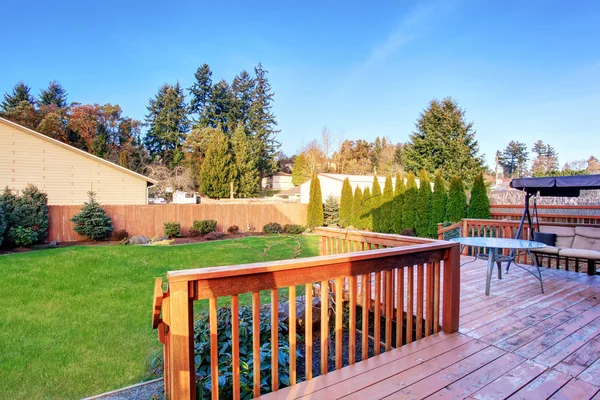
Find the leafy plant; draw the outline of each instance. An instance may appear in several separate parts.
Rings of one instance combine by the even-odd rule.
[[[201,234],[200,230],[197,229],[192,227],[192,228],[189,229],[188,234],[189,237],[197,237],[201,236]]]
[[[308,227],[312,229],[319,226],[323,226],[324,222],[324,214],[322,198],[322,193],[319,179],[317,174],[313,174],[311,179],[310,186],[309,202],[307,208],[307,223]]]
[[[353,200],[353,195],[352,188],[348,177],[343,182],[340,200],[339,218],[339,222],[341,227],[346,227],[351,225],[352,208]]]
[[[272,222],[265,225],[264,224],[263,231],[266,233],[272,233],[270,234],[277,233],[282,233],[283,231],[283,229],[281,225],[280,224],[275,222]]]
[[[36,242],[38,238],[36,231],[31,228],[19,226],[11,228],[8,232],[8,239],[18,247],[26,247]]]
[[[464,189],[462,179],[458,176],[456,176],[451,179],[448,197],[447,208],[447,213],[446,217],[449,221],[454,222],[459,222],[467,216],[467,210],[466,195]]]
[[[44,240],[47,235],[49,223],[47,201],[47,195],[39,190],[33,185],[28,185],[22,192],[20,196],[13,193],[7,186],[0,196],[0,207],[3,210],[5,227],[4,232],[8,232],[11,228],[23,227],[32,229],[36,234],[35,242]],[[11,242],[11,238],[7,236],[8,242]],[[2,236],[2,232],[0,232],[0,237]]]
[[[79,213],[76,214],[71,220],[75,225],[74,230],[79,234],[93,240],[101,240],[109,238],[111,236],[113,229],[112,221],[106,212],[96,200],[96,194],[93,190],[88,192],[89,201],[85,203]]]
[[[165,222],[164,225],[163,230],[163,234],[169,238],[176,237],[180,235],[181,231],[181,227],[179,222]]]
[[[362,190],[357,186],[354,192],[353,198],[351,224],[349,224],[357,229],[363,229],[361,217],[361,213],[363,212],[363,197]]]
[[[222,238],[225,236],[223,232],[209,232],[208,234],[204,235],[204,239],[209,240],[207,241],[213,240],[217,240]]]
[[[324,226],[339,225],[339,205],[336,197],[332,195],[327,197],[323,208],[324,222]]]
[[[121,230],[114,231],[112,234],[112,240],[117,241],[123,241],[129,238],[129,236],[128,232],[124,229],[119,229]]]
[[[237,225],[233,225],[229,227],[228,226],[227,232],[230,234],[237,234],[239,231],[239,227]]]
[[[3,237],[6,227],[6,222],[4,217],[4,213],[2,205],[0,203],[0,245],[1,245],[3,241]]]
[[[294,224],[286,224],[283,229],[284,232],[288,234],[299,234],[303,233],[306,229],[306,227],[302,225]]]
[[[487,195],[487,191],[484,180],[483,174],[478,174],[475,179],[473,189],[472,189],[468,212],[468,217],[476,219],[491,219],[490,207],[490,203],[489,199]]]
[[[419,177],[420,185],[417,194],[417,203],[415,207],[416,212],[415,215],[415,230],[418,236],[422,237],[426,237],[430,236],[431,201],[432,195],[429,174],[425,169],[422,169]]]
[[[402,211],[402,225],[403,229],[409,228],[414,230],[416,225],[416,214],[417,210],[416,207],[418,199],[418,189],[416,183],[416,178],[413,172],[408,172],[407,177],[406,186]]]
[[[211,232],[215,232],[217,229],[217,221],[215,220],[196,220],[194,221],[193,222],[192,227],[200,232],[200,235],[205,235]]]

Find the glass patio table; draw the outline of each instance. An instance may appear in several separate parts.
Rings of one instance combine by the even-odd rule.
[[[486,295],[490,295],[490,286],[494,263],[496,263],[498,268],[498,278],[502,280],[501,262],[511,262],[518,267],[523,269],[531,274],[540,281],[542,293],[544,292],[542,277],[540,268],[535,257],[531,254],[531,250],[539,249],[547,246],[542,243],[533,241],[516,239],[502,238],[476,237],[451,238],[451,241],[460,243],[461,247],[461,254],[464,246],[469,246],[485,248],[489,249],[488,254],[475,254],[475,259],[487,259]],[[518,250],[523,250],[531,259],[537,270],[537,275],[527,267],[517,264],[515,260],[515,255]],[[511,249],[510,255],[502,255],[500,249]]]

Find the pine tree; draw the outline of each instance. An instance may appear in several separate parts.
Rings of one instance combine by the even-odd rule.
[[[406,186],[404,201],[402,212],[403,229],[410,229],[415,231],[416,225],[416,207],[418,192],[418,190],[416,182],[416,178],[413,172],[408,172]]]
[[[354,192],[353,198],[352,209],[351,221],[352,221],[351,225],[355,228],[361,230],[359,229],[364,229],[362,222],[361,215],[363,207],[363,194],[361,189],[357,186]]]
[[[347,177],[343,182],[342,190],[340,199],[339,216],[339,225],[344,228],[351,225],[351,221],[353,201],[353,195],[351,186],[350,182]]]
[[[324,222],[323,205],[322,195],[320,183],[319,179],[317,174],[314,174],[311,179],[310,188],[309,202],[307,208],[307,224],[309,228],[313,229],[316,227],[323,226]]]
[[[234,158],[236,179],[235,180],[235,189],[238,197],[249,197],[256,193],[258,189],[258,172],[256,164],[257,163],[254,144],[252,138],[246,134],[243,123],[239,123],[234,132],[232,139],[232,150]]]
[[[228,82],[223,79],[212,86],[209,99],[204,108],[204,111],[200,118],[199,126],[217,128],[215,127],[220,127],[225,133],[229,133],[237,123],[234,111],[235,103],[235,97]]]
[[[183,90],[178,82],[174,85],[163,84],[156,96],[152,99],[147,107],[149,113],[146,117],[146,122],[148,126],[148,130],[146,134],[145,143],[151,156],[160,158],[164,163],[169,164],[174,167],[181,158],[181,146],[190,128]]]
[[[82,208],[71,220],[75,225],[74,230],[79,234],[93,240],[101,240],[109,238],[113,230],[112,221],[106,212],[96,200],[96,194],[93,190],[88,192],[89,201],[85,203]]]
[[[371,216],[372,220],[371,224],[373,232],[381,232],[382,227],[381,224],[381,220],[382,212],[381,208],[382,204],[382,197],[381,188],[376,174],[373,179],[372,191],[371,196],[371,207],[372,211]]]
[[[324,221],[324,226],[339,226],[339,213],[340,207],[337,198],[330,194],[326,199],[323,207]]]
[[[253,99],[255,87],[255,79],[251,77],[247,71],[244,70],[234,78],[231,87],[234,97],[230,117],[239,123],[242,123],[246,129],[249,134],[250,132],[249,126],[250,109]]]
[[[296,157],[294,161],[292,169],[292,183],[296,186],[300,185],[305,182],[309,180],[311,176],[310,169],[308,162],[303,152]]]
[[[403,175],[401,173],[397,173],[393,205],[392,209],[393,217],[393,232],[398,234],[402,231],[403,227],[402,214],[405,196],[405,191],[406,189]]]
[[[38,104],[41,106],[50,106],[54,105],[58,108],[67,108],[67,93],[60,83],[56,81],[51,81],[46,89],[42,89],[40,93]]]
[[[213,131],[210,135],[206,156],[201,168],[200,177],[200,187],[203,194],[212,198],[219,198],[228,197],[230,193],[230,184],[234,181],[235,175],[235,167],[229,149],[229,139],[222,131],[216,128],[207,128]]]
[[[420,185],[418,190],[416,207],[415,222],[416,234],[421,237],[429,237],[430,233],[431,199],[432,195],[429,174],[425,169],[422,169],[419,177]]]
[[[372,196],[369,187],[366,187],[363,194],[363,199],[361,211],[360,213],[361,225],[362,228],[368,230],[373,230],[373,220],[372,216],[373,212],[372,201]]]
[[[462,180],[459,176],[455,176],[451,179],[448,197],[447,210],[447,220],[454,223],[458,222],[465,218],[467,214],[467,209],[466,196],[462,181]]]
[[[437,237],[437,224],[445,222],[447,202],[447,195],[446,186],[441,172],[439,169],[436,173],[434,183],[434,190],[432,198],[432,209],[431,214],[430,235],[432,237]]]
[[[0,245],[1,247],[4,238],[4,234],[7,226],[6,221],[4,215],[3,207],[0,204]]]
[[[12,93],[5,93],[4,98],[0,106],[3,112],[8,112],[20,105],[23,101],[31,105],[35,105],[35,100],[30,93],[30,88],[21,81],[13,87]]]
[[[475,179],[473,188],[471,194],[470,202],[468,210],[468,218],[479,219],[491,219],[490,208],[490,204],[484,180],[483,174],[479,174]]]
[[[394,228],[393,213],[393,209],[394,191],[393,186],[392,179],[391,175],[387,174],[382,195],[382,203],[381,208],[380,219],[381,231],[385,233],[392,233]]]
[[[195,71],[195,81],[188,90],[191,97],[188,108],[189,113],[193,115],[197,122],[203,114],[212,90],[212,72],[208,64],[205,63]]]

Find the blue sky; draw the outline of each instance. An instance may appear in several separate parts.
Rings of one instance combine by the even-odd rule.
[[[69,91],[69,101],[121,104],[125,114],[143,120],[148,100],[162,83],[180,81],[186,88],[192,83],[194,70],[205,61],[213,68],[213,78],[230,80],[242,69],[250,70],[260,61],[268,71],[275,94],[275,109],[281,131],[279,138],[286,153],[293,154],[305,143],[318,136],[324,126],[348,139],[369,139],[384,135],[396,142],[406,142],[418,115],[431,99],[452,96],[466,109],[468,119],[474,121],[481,150],[491,166],[495,151],[515,139],[530,145],[539,138],[557,147],[561,163],[600,154],[600,4],[596,1],[496,1],[294,2],[140,2],[126,1],[80,2],[12,2],[2,6],[4,16],[0,29],[0,92],[5,92],[21,79],[36,92],[54,78]]]

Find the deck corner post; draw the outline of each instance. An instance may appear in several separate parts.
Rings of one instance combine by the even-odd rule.
[[[590,275],[596,275],[595,260],[589,259],[587,261],[587,274]]]
[[[460,247],[457,243],[456,245],[447,250],[444,257],[443,278],[443,313],[442,330],[447,333],[453,333],[458,331],[459,325],[460,293]]]
[[[189,295],[189,283],[186,281],[169,282],[170,292],[169,307],[170,305],[169,350],[169,358],[170,393],[167,393],[169,399],[175,400],[182,399],[190,399],[195,400],[196,396],[194,359],[193,354],[194,349],[193,340],[193,301]]]

